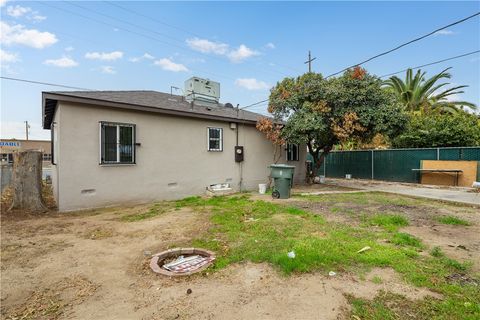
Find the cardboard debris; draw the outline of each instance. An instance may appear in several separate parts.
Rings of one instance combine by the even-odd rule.
[[[196,270],[209,263],[215,259],[214,257],[206,257],[198,255],[195,255],[186,257],[180,255],[176,260],[162,266],[166,270],[177,273],[183,273],[190,272]]]

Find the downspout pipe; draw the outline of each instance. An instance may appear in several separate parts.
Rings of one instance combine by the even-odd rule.
[[[239,179],[239,189],[240,193],[242,191],[243,177],[243,163],[241,162],[239,162],[239,172],[240,170]],[[239,122],[237,122],[236,125],[236,146],[240,145],[239,144]],[[238,103],[236,108],[237,110],[237,120],[239,117],[239,104]]]

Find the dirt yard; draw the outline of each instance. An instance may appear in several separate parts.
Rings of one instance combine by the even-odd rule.
[[[424,299],[443,299],[443,293],[409,283],[391,267],[373,267],[360,272],[347,268],[337,268],[335,276],[329,276],[327,270],[297,272],[287,275],[270,263],[242,261],[185,278],[167,278],[152,273],[148,266],[150,254],[174,247],[191,245],[193,240],[212,234],[212,211],[201,208],[161,203],[63,214],[52,212],[40,217],[15,214],[2,214],[1,243],[1,319],[363,319],[351,312],[357,298],[368,300],[384,292],[401,296],[408,301],[418,301]],[[390,204],[382,198],[370,200],[365,194],[337,195],[312,197],[295,197],[284,203],[323,217],[330,223],[358,226],[364,224],[368,215],[380,212],[394,212],[406,216],[410,223],[399,230],[419,237],[426,246],[420,253],[427,256],[429,248],[438,247],[449,257],[473,263],[468,279],[480,271],[480,215],[477,208],[452,206],[446,206],[440,203],[427,203],[403,198]],[[439,224],[435,218],[442,215],[455,216],[469,222],[470,226]],[[417,319],[403,315],[397,309],[398,318]],[[374,224],[368,228],[380,228]]]

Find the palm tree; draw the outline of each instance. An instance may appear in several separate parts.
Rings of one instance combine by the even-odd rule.
[[[446,82],[438,84],[437,82],[443,78],[447,79],[451,79],[451,74],[447,72],[450,68],[448,68],[428,79],[425,79],[425,72],[418,70],[414,76],[411,68],[407,70],[405,82],[396,76],[391,77],[383,83],[384,85],[392,89],[395,93],[407,111],[417,111],[428,112],[434,110],[442,112],[456,112],[465,107],[476,109],[476,105],[472,103],[464,101],[452,101],[448,99],[453,95],[459,94],[464,92],[462,89],[469,86],[464,85],[458,86],[439,92],[440,89],[450,84]]]

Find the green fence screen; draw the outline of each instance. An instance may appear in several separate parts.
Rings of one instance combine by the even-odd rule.
[[[419,169],[421,160],[466,160],[479,161],[479,169],[477,172],[477,180],[480,180],[480,147],[462,147],[458,148],[442,148],[408,149],[372,150],[350,151],[334,151],[328,154],[322,166],[319,170],[318,174],[328,177],[344,178],[346,174],[351,174],[352,178],[404,182],[418,182],[419,176],[411,169]]]

